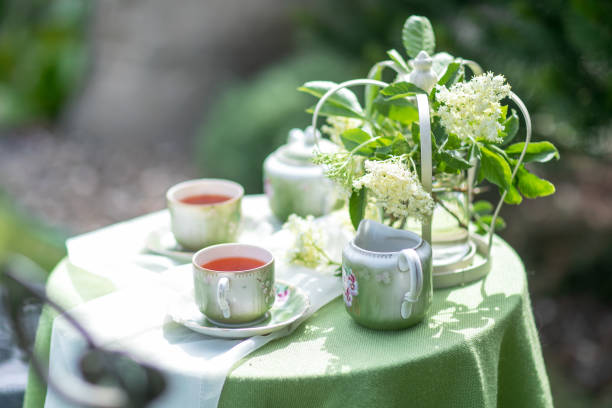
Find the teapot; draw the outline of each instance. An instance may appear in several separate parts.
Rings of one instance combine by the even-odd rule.
[[[327,214],[342,204],[341,194],[331,181],[325,176],[323,166],[313,164],[312,161],[317,149],[322,152],[330,152],[338,148],[331,142],[321,138],[318,130],[316,135],[311,126],[304,131],[297,129],[293,129],[289,132],[287,144],[280,147],[266,158],[263,165],[264,189],[272,212],[279,220],[284,221],[293,213],[303,217],[308,215],[319,216]],[[315,145],[315,137],[319,138],[318,145]]]
[[[430,245],[414,232],[395,229],[372,220],[364,219],[359,225],[355,238],[344,247],[342,257],[343,296],[347,312],[357,323],[370,328],[385,330],[400,329],[414,325],[422,320],[430,307],[433,295],[432,276],[432,250]]]

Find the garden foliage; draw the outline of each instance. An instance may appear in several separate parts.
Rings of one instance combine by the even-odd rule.
[[[85,26],[91,2],[79,0],[0,0],[0,126],[11,126],[52,121],[58,117],[66,105],[69,98],[79,86],[86,68],[87,52],[85,33]]]

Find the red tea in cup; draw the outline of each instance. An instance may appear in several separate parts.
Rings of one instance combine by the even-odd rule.
[[[190,196],[180,199],[181,202],[187,204],[202,205],[219,203],[230,200],[232,197],[224,195],[214,194],[201,194],[195,195]]]
[[[267,263],[258,259],[245,257],[226,257],[224,258],[219,258],[205,263],[201,265],[203,268],[216,271],[244,271],[254,269],[262,266]]]

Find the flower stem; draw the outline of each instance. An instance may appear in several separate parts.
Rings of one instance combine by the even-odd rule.
[[[331,259],[327,253],[321,248],[317,245],[314,245],[314,248],[327,260],[328,264],[329,265],[333,265],[340,266],[341,264]]]
[[[467,229],[468,227],[458,216],[447,207],[441,199],[439,199],[435,193],[432,193],[432,197],[436,203],[454,218],[458,223],[460,227]]]
[[[355,148],[351,150],[349,154],[352,155],[358,151],[363,147],[367,146],[369,144],[382,138],[382,136],[379,136],[369,139],[355,147]]]

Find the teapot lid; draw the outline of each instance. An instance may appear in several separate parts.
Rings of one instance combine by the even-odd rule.
[[[280,147],[278,152],[281,159],[286,159],[284,161],[299,162],[295,164],[312,165],[311,161],[317,151],[325,152],[329,152],[336,149],[336,145],[328,140],[321,138],[321,133],[317,130],[316,136],[318,139],[318,149],[315,143],[315,135],[311,125],[304,130],[297,128],[290,130],[288,137],[287,144]]]

